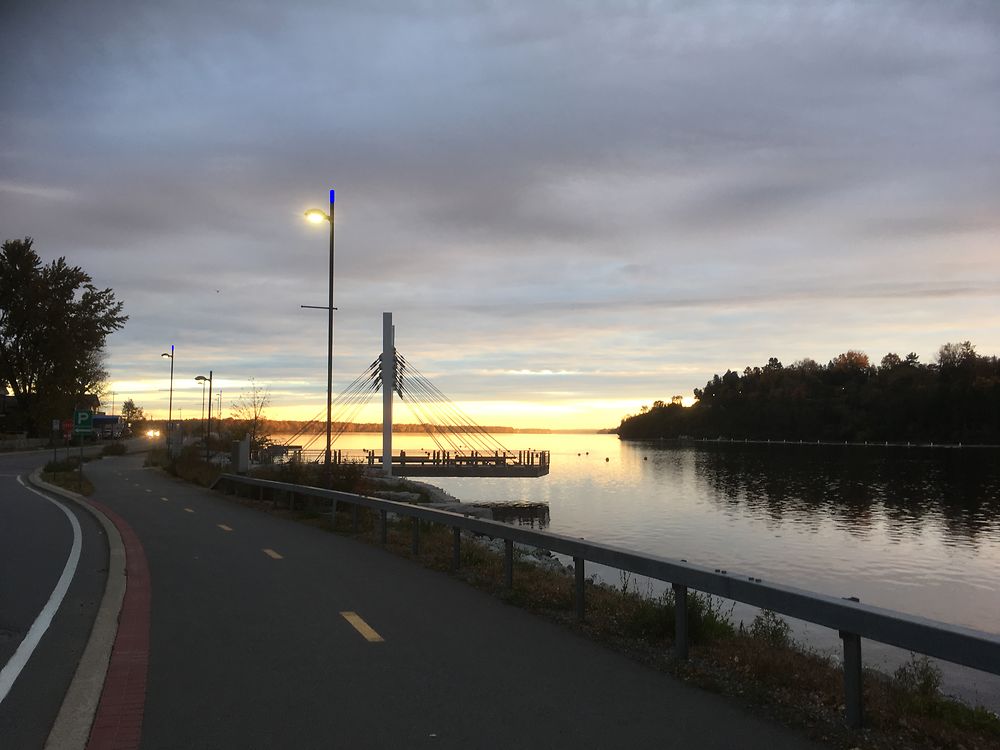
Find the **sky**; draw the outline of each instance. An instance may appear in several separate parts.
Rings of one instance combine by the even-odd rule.
[[[31,236],[43,260],[64,256],[123,300],[129,323],[107,341],[108,407],[129,397],[157,417],[166,418],[170,363],[159,355],[175,345],[174,411],[200,417],[202,386],[193,379],[211,370],[226,412],[251,379],[270,390],[272,417],[310,419],[325,410],[327,314],[299,306],[327,304],[328,232],[303,220],[307,208],[328,209],[328,190],[336,188],[334,390],[348,385],[380,353],[382,312],[393,312],[398,350],[480,425],[604,429],[653,400],[687,396],[716,374],[777,358],[786,364],[808,357],[823,363],[852,348],[877,360],[890,351],[931,361],[944,342],[971,340],[982,354],[1000,354],[1000,2],[759,0],[650,2],[219,2],[57,2],[14,0],[0,10],[0,240]]]

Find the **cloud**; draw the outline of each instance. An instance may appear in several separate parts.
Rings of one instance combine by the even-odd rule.
[[[989,3],[676,2],[607,6],[562,2],[490,4],[330,3],[155,3],[38,3],[11,8],[0,36],[8,62],[0,78],[0,193],[4,238],[31,235],[45,257],[65,255],[123,298],[131,322],[111,343],[111,372],[123,381],[160,376],[152,356],[174,341],[186,362],[239,378],[314,383],[303,399],[314,397],[325,381],[325,316],[301,304],[326,304],[326,234],[301,223],[302,212],[337,186],[336,375],[359,372],[379,349],[380,311],[395,311],[401,341],[421,368],[440,374],[454,393],[524,394],[524,382],[559,380],[524,395],[540,403],[558,390],[592,404],[643,391],[646,401],[699,387],[717,368],[778,357],[827,359],[847,347],[933,351],[947,335],[976,341],[984,351],[1000,350],[1000,326],[989,310],[1000,281],[995,259],[1000,153],[1000,9]]]

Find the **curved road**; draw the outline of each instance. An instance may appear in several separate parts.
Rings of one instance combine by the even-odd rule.
[[[142,466],[141,456],[106,458],[86,467],[97,489],[94,498],[127,521],[144,545],[152,588],[148,677],[142,725],[142,748],[532,748],[813,748],[800,734],[754,717],[726,699],[683,684],[459,582],[368,545],[244,508],[217,495]],[[18,495],[17,507],[32,505],[30,534],[53,540],[50,555],[33,553],[35,562],[62,551],[68,541],[56,508],[45,509],[41,498]],[[37,747],[37,742],[9,742],[10,714],[1,713],[0,746]],[[46,581],[58,576],[56,563],[45,565]],[[41,689],[34,679],[24,679],[24,692]],[[53,673],[51,692],[64,682]],[[54,668],[40,658],[38,670]]]
[[[20,482],[52,456],[47,452],[0,454],[0,670],[0,748],[40,748],[44,744],[85,646],[104,589],[107,571],[107,542],[102,528],[91,514],[70,502],[50,500]],[[65,570],[70,583],[61,601],[49,603]],[[80,543],[78,563],[67,570],[76,535]],[[27,642],[43,628],[51,611],[51,622],[32,650]],[[79,528],[78,536],[67,513],[72,515]]]

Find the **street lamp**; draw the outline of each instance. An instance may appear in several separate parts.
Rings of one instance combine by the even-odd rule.
[[[208,436],[205,421],[205,385],[208,379],[200,375],[195,378],[196,381],[201,382],[202,386],[201,420],[203,424],[204,439],[207,445]]]
[[[201,382],[203,386],[203,410],[204,408],[204,384],[207,379],[208,385],[208,417],[205,429],[205,450],[206,462],[209,462],[209,445],[210,431],[211,413],[212,383],[213,373],[211,369],[208,378],[200,375],[195,378],[195,380]]]
[[[167,435],[167,453],[171,454],[172,400],[173,377],[174,371],[174,345],[171,345],[171,349],[169,353],[163,353],[160,357],[170,358],[170,386],[168,412]]]
[[[333,337],[334,299],[334,224],[335,190],[331,189],[329,195],[330,206],[328,215],[320,209],[312,208],[305,212],[306,219],[312,223],[320,224],[324,221],[329,222],[330,229],[329,242],[329,273],[328,296],[328,328],[327,397],[326,440],[324,469],[327,487],[330,483],[331,445],[332,390]]]

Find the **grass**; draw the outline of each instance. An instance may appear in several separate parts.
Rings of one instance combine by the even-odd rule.
[[[981,707],[972,707],[940,694],[940,674],[927,658],[914,656],[891,677],[869,669],[864,673],[865,728],[857,732],[844,726],[843,670],[829,658],[794,643],[787,621],[765,609],[746,627],[732,623],[731,612],[720,599],[690,591],[688,595],[690,658],[682,662],[672,658],[675,604],[672,590],[656,597],[650,590],[641,593],[628,573],[622,573],[619,587],[588,580],[585,587],[586,619],[580,623],[575,617],[574,578],[569,571],[540,567],[515,550],[513,588],[506,588],[503,555],[485,542],[462,535],[460,569],[452,570],[453,542],[452,529],[420,521],[420,553],[412,555],[414,519],[399,519],[389,524],[386,548],[438,571],[447,571],[471,585],[591,637],[649,665],[707,689],[730,695],[830,746],[871,750],[959,748],[978,750],[1000,747],[1000,717]],[[352,534],[375,545],[381,543],[377,512],[358,508],[356,533],[351,509],[341,506],[332,524],[328,508],[292,503],[284,494],[259,494],[252,499],[231,495],[233,501],[333,532]],[[365,485],[358,477],[348,474],[335,478],[338,490]]]
[[[144,465],[161,468],[178,477],[205,487],[211,487],[221,473],[219,467],[205,462],[202,458],[202,449],[195,446],[188,446],[182,450],[179,456],[171,459],[164,448],[152,449],[147,453]]]
[[[80,469],[80,461],[78,457],[71,457],[60,461],[50,461],[42,468],[41,477],[46,482],[85,496],[93,495],[94,487],[86,476]],[[85,464],[88,459],[84,459]]]

